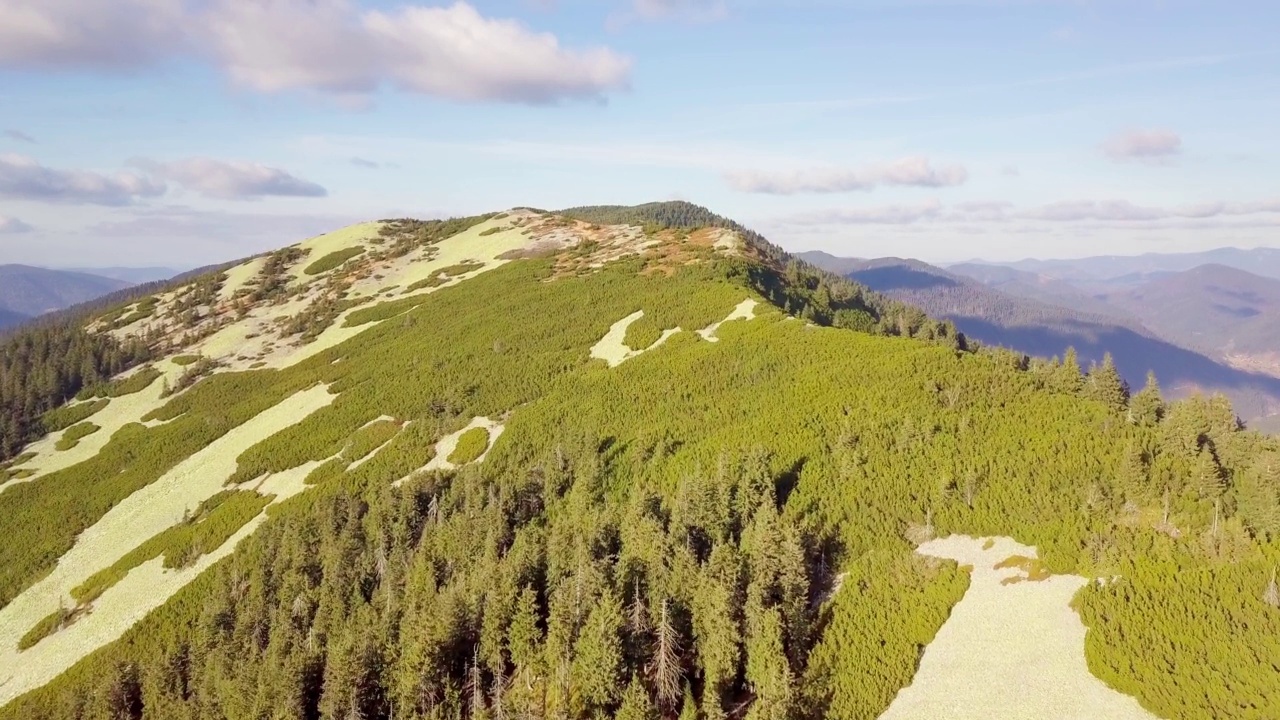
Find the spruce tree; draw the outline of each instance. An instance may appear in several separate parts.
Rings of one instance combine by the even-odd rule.
[[[660,716],[654,707],[648,694],[640,680],[633,676],[624,693],[622,701],[614,720],[657,720]]]
[[[681,720],[698,720],[698,715],[697,706],[694,699],[691,687],[686,682],[684,690],[680,713],[678,717]]]
[[[575,683],[581,696],[585,701],[599,708],[615,702],[621,677],[622,648],[620,635],[624,624],[621,602],[607,589],[592,607],[574,647],[574,671]]]
[[[756,697],[746,717],[752,720],[783,720],[788,717],[795,702],[795,680],[784,651],[782,635],[782,621],[777,609],[760,607],[758,603],[751,599],[748,608],[748,634],[746,644],[747,664],[745,677]]]
[[[532,588],[526,586],[520,593],[507,638],[508,652],[512,662],[518,668],[531,668],[537,656],[537,647],[542,635],[538,627],[538,613],[536,597]]]
[[[1242,521],[1255,537],[1266,539],[1280,537],[1280,466],[1272,456],[1265,456],[1244,472],[1237,474],[1234,486],[1237,511]]]
[[[1050,388],[1058,392],[1072,394],[1079,394],[1084,386],[1084,380],[1079,363],[1078,356],[1074,348],[1068,347],[1062,360],[1053,369],[1052,378]]]
[[[1164,403],[1155,373],[1148,371],[1145,387],[1133,396],[1130,403],[1130,417],[1132,422],[1143,427],[1154,427],[1164,416]]]
[[[1221,496],[1225,486],[1222,470],[1211,449],[1206,445],[1200,449],[1197,455],[1192,478],[1193,486],[1198,496],[1203,499],[1213,499]]]
[[[1116,412],[1123,412],[1128,403],[1130,394],[1128,386],[1116,368],[1111,354],[1107,352],[1104,356],[1102,364],[1092,368],[1087,379],[1087,393],[1090,398],[1100,402]]]

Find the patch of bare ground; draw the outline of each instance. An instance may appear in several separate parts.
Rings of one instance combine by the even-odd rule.
[[[923,654],[911,684],[900,691],[880,720],[1026,720],[1049,718],[1056,720],[1155,720],[1134,698],[1113,690],[1089,672],[1084,653],[1085,628],[1070,604],[1073,597],[1090,580],[1074,575],[1051,575],[1039,560],[1037,550],[1008,538],[975,538],[955,535],[922,543],[917,552],[927,556],[955,561],[971,575],[970,587]]]

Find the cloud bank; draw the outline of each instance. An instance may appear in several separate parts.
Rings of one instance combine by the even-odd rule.
[[[789,171],[739,171],[726,174],[725,179],[730,187],[742,192],[780,195],[836,193],[872,190],[879,186],[904,186],[938,188],[960,185],[967,181],[969,172],[962,166],[934,167],[927,157],[911,156],[890,163],[855,169],[829,167]]]
[[[159,162],[143,159],[133,161],[133,164],[167,180],[211,198],[229,200],[252,200],[270,196],[283,197],[325,197],[328,191],[318,184],[298,178],[284,170],[250,162],[220,160],[204,157],[194,157],[170,162]]]
[[[109,175],[83,170],[63,170],[46,167],[29,157],[14,154],[0,155],[0,198],[74,204],[91,204],[109,206],[127,205],[139,199],[161,196],[166,190],[165,184],[139,174],[123,173]]]
[[[212,61],[238,85],[259,92],[308,91],[359,102],[383,87],[459,101],[545,104],[574,99],[597,99],[630,86],[631,60],[605,47],[564,48],[553,34],[532,31],[515,20],[486,18],[471,5],[460,0],[446,7],[408,4],[389,10],[365,10],[349,0],[3,0],[0,4],[0,69],[84,69],[97,71],[137,69],[178,55],[193,54]]]

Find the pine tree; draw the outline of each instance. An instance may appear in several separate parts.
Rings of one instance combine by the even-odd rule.
[[[620,636],[624,623],[621,604],[611,591],[606,590],[591,609],[574,648],[574,671],[575,683],[581,696],[586,702],[602,707],[613,703],[617,697],[622,660],[622,649]]]
[[[782,622],[777,609],[760,607],[753,598],[748,604],[748,633],[746,645],[747,661],[746,678],[756,697],[747,715],[748,720],[784,720],[795,703],[795,680],[784,651],[782,636]]]
[[[1130,403],[1130,418],[1133,423],[1145,427],[1154,427],[1164,416],[1164,403],[1155,373],[1148,371],[1145,387],[1133,396]]]
[[[537,656],[537,647],[542,635],[537,627],[538,617],[537,601],[533,589],[526,586],[521,592],[517,600],[516,608],[508,634],[508,652],[514,665],[518,668],[532,668]]]
[[[650,670],[658,701],[665,708],[674,708],[680,697],[683,678],[680,663],[680,652],[679,639],[670,608],[670,600],[663,599],[656,627],[656,636]]]
[[[1123,412],[1128,404],[1130,394],[1128,385],[1123,379],[1116,368],[1111,354],[1107,352],[1104,356],[1102,364],[1091,369],[1087,379],[1087,394],[1090,398],[1100,402],[1117,412]]]
[[[1280,537],[1280,462],[1269,455],[1259,460],[1244,472],[1236,474],[1235,491],[1237,511],[1242,521],[1255,537],[1268,538]]]
[[[1193,470],[1192,482],[1198,496],[1203,499],[1213,499],[1221,496],[1225,486],[1222,470],[1210,448],[1206,445],[1199,450]]]
[[[1053,370],[1052,389],[1058,392],[1073,394],[1079,394],[1084,385],[1084,380],[1079,363],[1078,356],[1074,348],[1068,347],[1060,364]]]
[[[677,720],[698,720],[698,715],[697,706],[694,699],[691,687],[686,682],[684,690],[680,713]]]
[[[1149,482],[1148,469],[1144,460],[1143,453],[1131,442],[1122,457],[1121,464],[1118,471],[1117,485],[1127,500],[1137,502],[1144,498],[1149,488]]]
[[[698,659],[704,680],[702,713],[708,718],[723,717],[722,694],[736,675],[740,660],[739,629],[735,620],[730,592],[704,567],[703,575],[693,601],[693,623]]]
[[[467,682],[470,692],[469,706],[470,710],[470,719],[475,720],[486,720],[489,716],[485,701],[485,691],[478,650],[477,648],[474,652]]]
[[[1280,585],[1277,584],[1277,577],[1276,570],[1273,569],[1271,579],[1263,596],[1263,601],[1271,607],[1280,609]]]
[[[638,678],[633,677],[629,683],[624,693],[621,705],[614,720],[656,720],[660,717],[653,705],[647,692]]]
[[[131,663],[123,663],[116,666],[113,676],[108,680],[104,696],[106,715],[114,720],[135,720],[143,717],[142,687],[138,667]]]

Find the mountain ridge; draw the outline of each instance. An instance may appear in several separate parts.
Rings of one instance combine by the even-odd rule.
[[[389,220],[344,228],[92,313],[85,333],[148,344],[150,356],[44,418],[59,427],[0,468],[0,514],[9,537],[0,547],[0,718],[241,716],[398,718],[535,711],[567,717],[878,718],[922,671],[921,654],[972,592],[1037,592],[1046,579],[1078,575],[1079,594],[1049,606],[1089,628],[1053,652],[1087,684],[1155,715],[1243,717],[1274,708],[1278,670],[1262,661],[1280,621],[1259,598],[1280,526],[1279,445],[1239,426],[1231,406],[1215,398],[1165,404],[1154,386],[1131,396],[1108,366],[1084,374],[1072,362],[1027,364],[1020,354],[970,346],[950,323],[794,259],[736,223],[684,202],[546,212],[522,209],[444,221]],[[999,576],[916,551],[929,540],[966,535],[1021,555]],[[1205,693],[1199,672],[1210,657],[1227,692]],[[1244,620],[1229,638],[1219,628],[1231,617]]]
[[[45,313],[63,309],[125,288],[132,284],[119,280],[76,272],[56,270],[17,264],[0,265],[0,308],[27,317],[34,317]]]

